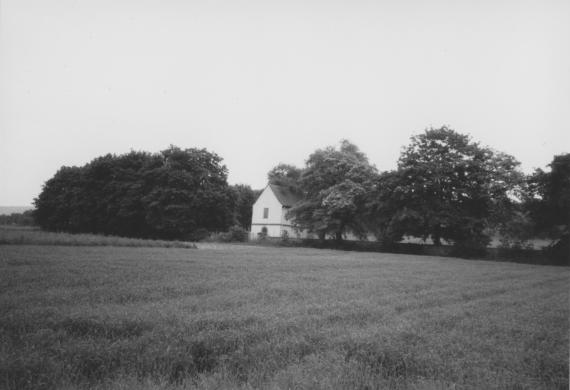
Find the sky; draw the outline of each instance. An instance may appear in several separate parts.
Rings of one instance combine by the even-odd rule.
[[[256,189],[264,187],[268,170],[281,162],[302,166],[312,152],[347,138],[358,146],[381,171],[395,168],[402,147],[427,128],[446,125],[487,146],[516,156],[524,173],[547,166],[555,154],[570,153],[570,2],[563,0],[466,0],[393,0],[389,1],[281,0],[242,1],[238,0],[0,0],[0,205],[30,205],[48,179],[62,166],[83,165],[100,155],[141,150],[157,153],[172,144],[184,148],[205,148],[220,155],[228,169],[230,184],[244,183]]]

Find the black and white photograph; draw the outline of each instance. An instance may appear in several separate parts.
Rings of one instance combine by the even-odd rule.
[[[569,390],[570,344],[570,1],[563,0],[0,0],[0,390]]]

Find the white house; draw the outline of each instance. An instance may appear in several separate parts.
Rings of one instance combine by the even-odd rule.
[[[300,237],[301,233],[295,230],[292,225],[290,220],[286,218],[286,213],[293,205],[301,200],[301,195],[286,187],[272,184],[268,184],[259,196],[253,206],[251,229],[251,238],[258,238],[262,233],[268,237],[282,237],[285,231],[291,237]]]

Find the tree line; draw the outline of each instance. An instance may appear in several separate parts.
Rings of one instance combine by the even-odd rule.
[[[402,151],[395,170],[380,172],[357,146],[345,140],[337,147],[330,146],[313,152],[302,167],[280,163],[267,174],[269,183],[287,186],[301,195],[303,199],[288,212],[297,228],[313,233],[321,239],[343,240],[348,233],[364,239],[372,234],[378,240],[387,244],[400,241],[406,235],[432,240],[435,245],[445,242],[464,247],[482,247],[488,244],[493,233],[498,231],[507,245],[520,246],[529,238],[542,234],[555,239],[567,235],[570,216],[570,154],[555,156],[548,172],[539,169],[530,175],[524,175],[514,157],[481,145],[467,136],[447,127],[428,129],[412,138]],[[35,202],[34,218],[43,230],[98,233],[133,237],[198,240],[213,232],[222,232],[234,227],[246,230],[250,227],[252,206],[259,192],[246,185],[228,185],[227,169],[218,155],[203,149],[182,149],[172,146],[158,153],[138,152],[100,157],[81,167],[63,167],[45,183]]]
[[[529,238],[544,236],[556,239],[568,235],[568,224],[570,220],[570,154],[555,156],[549,173],[539,169],[527,177],[519,169],[520,164],[513,156],[485,147],[448,127],[427,130],[411,138],[410,144],[404,147],[395,170],[380,173],[357,146],[345,140],[337,147],[326,147],[311,154],[302,168],[287,164],[279,164],[268,173],[268,180],[274,184],[285,185],[302,194],[304,200],[290,210],[289,214],[297,227],[315,234],[321,239],[329,237],[340,241],[348,233],[364,238],[372,233],[376,239],[386,244],[398,242],[406,235],[431,240],[436,245],[446,242],[463,248],[480,248],[488,245],[493,234],[499,233],[505,246],[523,247]]]
[[[227,182],[227,169],[218,155],[203,149],[183,149],[173,146],[158,153],[139,152],[135,151],[118,156],[110,154],[100,157],[81,167],[63,167],[45,183],[40,194],[35,200],[35,220],[41,228],[52,231],[62,231],[74,233],[84,232],[131,237],[200,240],[211,232],[224,231],[235,225],[247,230],[251,222],[251,207],[257,194],[247,185],[230,186]]]
[[[33,214],[33,210],[25,210],[27,211],[0,215],[0,225],[6,225],[27,226],[34,226],[35,222]]]

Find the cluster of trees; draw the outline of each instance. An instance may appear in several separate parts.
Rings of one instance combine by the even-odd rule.
[[[227,170],[219,156],[204,149],[182,149],[172,146],[167,149],[155,154],[134,151],[123,155],[108,155],[100,157],[81,167],[63,167],[44,184],[42,191],[35,201],[35,220],[41,228],[52,231],[85,232],[134,237],[173,239],[202,239],[211,231],[225,231],[234,224],[248,230],[251,220],[251,207],[257,194],[247,185],[230,186],[227,182]]]
[[[35,225],[35,221],[33,215],[33,210],[29,210],[19,213],[13,213],[5,215],[0,215],[0,225],[6,225],[27,226],[31,226]]]
[[[499,232],[508,246],[520,245],[530,238],[540,235],[558,238],[568,234],[570,215],[570,154],[555,157],[548,172],[538,170],[526,177],[519,169],[519,163],[513,156],[490,149],[447,127],[428,130],[411,138],[410,144],[403,148],[395,170],[380,173],[357,146],[345,140],[337,147],[326,147],[311,154],[302,168],[280,163],[268,173],[269,182],[288,187],[302,194],[303,200],[289,211],[296,227],[316,234],[320,239],[331,238],[342,240],[349,233],[362,239],[373,233],[379,241],[387,244],[399,241],[406,235],[429,239],[439,246],[443,241],[464,247],[483,247],[489,243],[491,234]],[[208,233],[250,228],[252,206],[259,192],[246,185],[227,185],[227,170],[219,156],[204,149],[182,149],[173,146],[158,153],[137,152],[99,157],[82,167],[62,167],[44,186],[35,203],[34,219],[43,230],[98,233],[132,237],[197,240],[205,237]]]
[[[319,238],[332,237],[340,241],[348,233],[363,238],[371,232],[383,243],[397,242],[405,235],[432,239],[435,245],[440,245],[443,240],[465,248],[479,248],[487,245],[493,232],[499,231],[504,238],[517,245],[536,234],[547,233],[552,237],[559,237],[568,232],[570,197],[570,155],[556,156],[549,173],[539,170],[527,177],[519,169],[519,163],[513,156],[490,149],[447,127],[429,130],[411,138],[410,144],[403,149],[396,170],[379,173],[355,144],[343,140],[338,148],[330,147],[318,150],[309,156],[303,169],[282,163],[269,172],[268,178],[271,183],[289,186],[303,194],[304,200],[290,210],[289,214],[298,228],[317,234]]]

